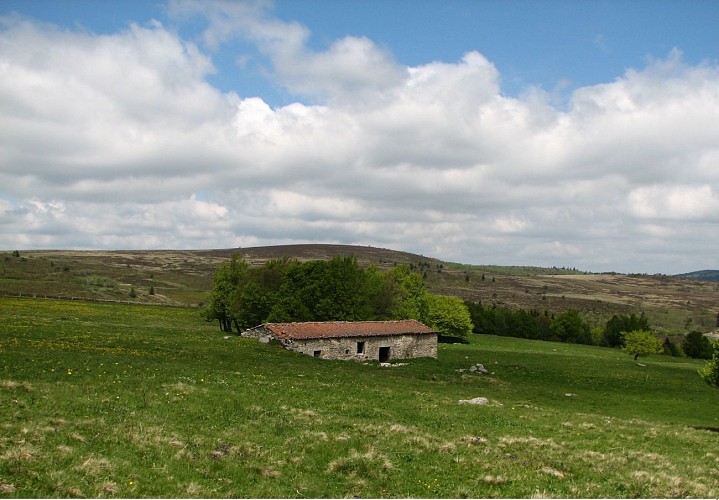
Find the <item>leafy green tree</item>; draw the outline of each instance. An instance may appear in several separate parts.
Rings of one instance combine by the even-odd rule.
[[[411,271],[408,265],[398,265],[391,269],[387,274],[388,285],[390,289],[392,306],[391,319],[416,319],[421,321],[427,316],[428,310],[428,306],[427,302],[429,294],[420,275]]]
[[[555,317],[551,325],[551,329],[558,340],[562,342],[591,344],[591,335],[589,327],[584,321],[578,311],[574,309],[570,309]]]
[[[268,261],[265,265],[257,267],[248,267],[243,277],[243,281],[238,284],[230,308],[230,312],[238,329],[243,330],[263,323],[269,315],[272,308],[279,298],[279,292],[284,276],[291,264],[288,259]]]
[[[234,255],[230,261],[220,265],[215,272],[213,286],[208,300],[208,304],[202,311],[202,315],[206,321],[211,321],[218,320],[221,330],[225,332],[232,332],[232,324],[235,319],[234,311],[238,308],[234,303],[238,297],[240,283],[244,281],[247,273],[248,265],[245,261],[239,259]]]
[[[713,353],[712,357],[699,372],[700,375],[705,382],[710,385],[719,388],[719,341],[714,341],[712,345]]]
[[[603,344],[610,347],[617,347],[623,345],[623,333],[635,330],[639,330],[650,331],[651,329],[647,319],[643,312],[638,316],[633,313],[629,315],[619,314],[614,314],[605,326]]]
[[[315,307],[316,319],[324,321],[336,320],[353,321],[367,319],[372,316],[371,302],[367,293],[366,280],[367,274],[359,265],[355,257],[336,257],[327,262],[323,274],[320,278],[319,289],[320,294],[318,302]]]
[[[271,322],[291,322],[316,321],[314,308],[320,299],[320,284],[327,264],[323,261],[310,261],[305,263],[293,262],[285,274],[278,292],[278,299],[273,305],[267,319]]]
[[[427,314],[424,318],[420,318],[421,321],[439,332],[443,335],[455,337],[464,337],[472,331],[473,327],[469,312],[463,301],[458,297],[442,295],[436,295],[428,294],[427,299]]]
[[[655,336],[652,332],[644,330],[633,330],[622,334],[624,346],[622,349],[629,354],[634,356],[634,360],[636,360],[641,356],[647,356],[651,354],[655,354],[661,352],[662,346],[662,341]]]
[[[693,331],[687,334],[682,345],[685,354],[689,357],[697,359],[709,359],[712,357],[713,349],[711,344],[708,338],[698,331]]]
[[[370,319],[377,320],[387,320],[392,319],[393,310],[395,303],[395,293],[393,287],[393,281],[389,277],[389,273],[380,271],[376,266],[372,265],[366,270],[365,285],[365,293],[367,297],[369,309],[372,311]]]
[[[336,257],[328,261],[311,261],[303,263],[293,263],[287,270],[277,293],[277,299],[272,306],[268,315],[269,321],[283,322],[294,321],[331,321],[335,320],[352,321],[372,319],[375,315],[374,307],[376,300],[375,293],[382,293],[382,284],[376,275],[362,269],[354,257]]]

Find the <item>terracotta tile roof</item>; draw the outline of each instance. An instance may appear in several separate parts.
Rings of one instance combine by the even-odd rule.
[[[416,320],[402,320],[398,321],[328,322],[284,323],[269,323],[262,325],[278,337],[282,338],[299,340],[304,339],[315,339],[345,337],[392,336],[410,334],[436,334],[437,332]]]

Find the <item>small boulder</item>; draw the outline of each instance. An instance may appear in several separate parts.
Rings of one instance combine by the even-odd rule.
[[[459,400],[457,404],[481,405],[485,405],[489,404],[489,400],[487,398],[483,397],[477,397],[469,400]]]

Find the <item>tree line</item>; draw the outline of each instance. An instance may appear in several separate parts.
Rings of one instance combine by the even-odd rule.
[[[534,309],[528,310],[503,308],[496,305],[487,306],[479,302],[465,301],[473,324],[473,333],[541,340],[575,343],[627,349],[627,337],[632,332],[646,332],[651,337],[652,329],[644,313],[616,314],[609,319],[604,326],[592,327],[585,321],[577,310],[571,309],[556,315]],[[660,341],[656,351],[675,356],[684,356],[701,359],[708,359],[712,357],[713,350],[710,340],[699,331],[691,331],[678,343],[667,337]],[[640,340],[653,344],[646,335],[630,335],[632,345],[629,350],[636,351],[636,343]],[[641,349],[642,353],[650,353],[645,349]]]
[[[219,266],[215,273],[213,286],[207,306],[203,310],[203,317],[209,321],[217,320],[222,330],[228,332],[244,330],[266,322],[347,321],[416,319],[447,336],[464,336],[472,331],[471,319],[463,301],[456,297],[429,293],[420,276],[405,265],[398,265],[385,272],[374,266],[362,268],[354,257],[336,257],[328,261],[318,260],[304,262],[288,259],[272,260],[261,266],[250,266],[246,261],[233,257],[230,261]]]
[[[505,308],[494,305],[486,306],[481,303],[466,302],[474,327],[475,333],[543,340],[615,347],[623,347],[623,333],[633,331],[650,331],[649,323],[644,314],[614,315],[602,329],[592,328],[577,310],[569,309],[556,315],[547,311],[514,309]]]

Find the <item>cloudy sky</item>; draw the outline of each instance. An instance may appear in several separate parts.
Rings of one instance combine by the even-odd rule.
[[[0,249],[197,249],[313,242],[369,245],[409,251],[461,263],[576,267],[582,270],[670,274],[719,267],[719,6],[716,0],[582,0],[441,0],[169,1],[3,0],[0,4]]]

